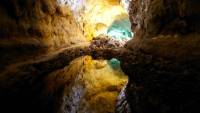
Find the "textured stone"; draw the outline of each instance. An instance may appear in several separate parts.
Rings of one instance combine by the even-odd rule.
[[[134,39],[127,43],[126,47],[132,51],[125,61],[121,61],[123,70],[129,77],[129,81],[125,92],[127,100],[133,113],[167,113],[171,112],[182,113],[194,113],[199,112],[198,104],[199,105],[200,84],[199,77],[200,52],[199,40],[199,20],[199,8],[197,6],[200,2],[196,0],[177,0],[175,1],[171,0],[133,0],[130,4],[129,13],[132,24],[132,29],[135,34]]]
[[[4,69],[4,66],[18,61],[33,58],[29,56],[37,55],[43,53],[47,53],[50,51],[57,50],[64,47],[67,47],[76,43],[84,42],[85,40],[81,31],[78,27],[70,10],[67,6],[59,6],[55,0],[40,0],[34,1],[18,0],[12,1],[14,0],[1,0],[0,3],[0,46],[1,56],[0,60],[1,62],[0,67]]]
[[[84,34],[84,35],[88,40],[92,40],[94,36],[95,37],[101,34],[107,34],[107,31],[108,29],[116,19],[120,19],[117,17],[120,17],[126,15],[126,17],[128,16],[127,12],[124,10],[120,4],[119,0],[66,0],[66,4],[71,8],[73,13],[74,13],[75,17],[79,24],[79,26],[82,30]]]
[[[124,112],[143,113],[174,113],[194,113],[199,112],[200,98],[200,81],[199,72],[200,68],[199,23],[199,0],[193,0],[132,0],[130,3],[129,14],[132,25],[132,29],[135,34],[135,38],[127,43],[124,49],[121,44],[112,40],[104,39],[96,39],[87,44],[83,43],[79,45],[76,43],[84,41],[81,34],[77,27],[72,14],[68,9],[68,7],[57,4],[55,0],[46,0],[30,1],[18,0],[14,1],[8,0],[2,0],[0,6],[0,38],[1,61],[0,86],[0,102],[2,111],[26,113],[45,113],[66,112],[74,112],[78,111],[83,112],[104,112],[113,112],[115,97],[121,89],[116,85],[104,84],[106,89],[101,92],[102,90],[95,87],[95,83],[102,82],[97,80],[93,85],[87,83],[93,83],[91,73],[86,76],[81,72],[76,72],[79,70],[86,72],[91,71],[83,66],[84,62],[80,61],[78,64],[71,67],[65,68],[72,60],[80,56],[86,55],[90,55],[96,58],[102,58],[109,59],[114,57],[120,60],[123,71],[130,77],[125,89],[121,91],[116,109],[117,112]],[[41,56],[40,55],[50,49],[61,48],[65,46],[71,46],[62,50]],[[99,70],[104,69],[105,64],[98,64],[92,65]],[[104,24],[98,24],[98,28],[104,27]],[[20,63],[9,65],[11,63],[15,63],[16,60]],[[99,107],[97,101],[102,104]],[[72,69],[69,74],[68,68]],[[111,0],[110,3],[117,4]],[[10,109],[6,109],[9,105]]]

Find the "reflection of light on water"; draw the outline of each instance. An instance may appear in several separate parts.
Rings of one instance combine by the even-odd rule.
[[[112,59],[108,61],[108,64],[115,70],[119,70],[121,68],[120,65],[120,61],[115,58],[112,58]]]
[[[66,86],[65,84],[65,89],[62,100],[62,105],[61,112],[70,113],[114,113],[115,106],[118,93],[124,84],[125,85],[127,82],[127,77],[123,72],[119,70],[114,70],[119,68],[120,62],[116,59],[114,58],[108,61],[106,60],[93,60],[91,56],[85,56],[80,58],[73,60],[70,64],[66,69],[60,72],[64,74],[64,80],[65,78],[67,82]],[[55,73],[57,77],[57,75],[59,75],[63,76],[62,74]],[[110,66],[112,65],[113,67]],[[104,108],[103,110],[101,109]]]

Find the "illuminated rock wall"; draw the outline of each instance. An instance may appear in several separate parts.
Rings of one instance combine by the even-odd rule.
[[[131,30],[131,23],[130,23],[128,15],[123,15],[125,16],[121,16],[115,20],[113,22],[109,27],[107,31],[107,35],[112,37],[112,38],[117,40],[120,41],[126,41],[130,40],[133,36],[133,34]]]
[[[40,0],[34,1],[18,0],[12,1],[14,0],[1,0],[0,3],[0,44],[1,56],[0,61],[2,61],[0,65],[4,65],[4,62],[12,61],[20,59],[25,55],[31,55],[36,54],[40,52],[44,53],[50,50],[58,49],[72,45],[77,43],[84,42],[85,40],[80,29],[78,27],[70,10],[67,6],[59,6],[55,0]]]
[[[2,110],[11,113],[15,112],[26,113],[48,113],[77,111],[78,112],[97,112],[101,113],[108,112],[114,112],[114,101],[116,101],[116,97],[126,80],[126,76],[121,76],[122,73],[115,73],[119,67],[115,65],[116,61],[109,62],[92,60],[91,57],[86,57],[73,61],[68,68],[68,63],[77,57],[85,55],[91,55],[95,58],[104,58],[109,59],[114,57],[120,60],[123,71],[127,74],[129,79],[127,84],[120,94],[116,110],[119,112],[123,112],[148,113],[194,113],[199,112],[200,99],[199,96],[200,83],[199,78],[200,63],[199,14],[199,0],[178,0],[174,1],[158,0],[132,0],[130,3],[129,13],[132,31],[135,33],[134,39],[128,42],[124,48],[117,42],[105,39],[99,40],[94,40],[90,43],[81,43],[79,46],[77,43],[85,41],[81,33],[84,33],[88,40],[95,36],[96,31],[104,30],[113,23],[115,16],[122,12],[119,6],[119,2],[110,0],[105,1],[95,0],[85,2],[81,2],[76,5],[75,1],[70,0],[69,6],[80,25],[76,24],[65,0],[60,0],[58,5],[56,0],[45,0],[31,1],[18,0],[14,1],[8,0],[2,0],[0,6],[0,39],[1,52],[0,85],[0,102]],[[40,48],[51,49],[62,48],[63,46],[69,47],[44,56],[40,56],[44,51]],[[32,54],[32,57],[22,56],[25,54]],[[82,6],[83,14],[77,6]],[[34,53],[35,50],[41,51],[40,54]],[[81,26],[82,31],[76,27]],[[14,60],[19,60],[16,65]],[[109,10],[106,14],[102,12]],[[7,109],[8,106],[13,109]],[[65,36],[67,40],[63,39]],[[26,58],[25,62],[23,58]]]
[[[81,56],[85,53],[99,56],[92,49],[113,48],[121,46],[116,42],[105,39],[101,40],[93,40],[91,46],[85,39],[79,27],[77,18],[75,15],[79,14],[75,6],[69,7],[66,5],[66,1],[46,0],[27,0],[29,1],[19,0],[14,1],[10,0],[4,0],[0,2],[0,52],[1,56],[0,61],[0,103],[2,110],[8,113],[14,112],[27,113],[51,113],[62,112],[71,113],[75,112],[82,113],[87,113],[91,112],[100,113],[114,113],[117,96],[123,86],[127,81],[127,77],[120,69],[119,63],[110,65],[110,62],[103,60],[94,60],[90,57],[81,58],[73,62],[68,67],[68,63],[78,56]],[[77,11],[77,13],[72,13],[71,9]],[[101,28],[101,24],[98,24],[98,28]],[[71,1],[72,5],[76,1]],[[7,107],[13,108],[8,110]],[[81,48],[85,46],[87,48]],[[67,50],[66,53],[63,51]]]
[[[124,15],[128,16],[127,12],[125,10],[120,4],[118,0],[80,0],[76,2],[75,1],[73,2],[69,0],[70,1],[67,1],[68,6],[71,7],[71,8],[75,15],[75,17],[83,31],[87,39],[90,40],[94,37],[95,37],[101,34],[107,34],[108,27],[117,19]]]
[[[29,39],[36,42],[40,42],[46,46],[58,47],[66,45],[71,45],[71,43],[76,43],[82,41],[83,41],[83,37],[77,26],[75,21],[73,15],[70,10],[67,6],[58,6],[57,2],[55,0],[45,1],[47,0],[34,1],[36,2],[30,1],[15,1],[13,2],[9,0],[7,1],[5,0],[0,2],[2,6],[1,9],[1,39],[4,38],[22,38],[24,41]],[[6,8],[9,7],[8,9]]]

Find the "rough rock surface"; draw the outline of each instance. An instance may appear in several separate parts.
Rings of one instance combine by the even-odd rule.
[[[136,37],[139,36],[139,37],[148,38],[152,38],[157,35],[161,34],[165,35],[174,34],[181,34],[185,35],[191,33],[197,32],[198,33],[200,32],[199,27],[200,23],[199,21],[200,17],[199,14],[200,10],[199,5],[199,1],[197,0],[189,0],[191,1],[185,0],[137,0],[133,0],[130,4],[129,10],[130,20],[132,23],[132,29],[136,34],[137,32]]]
[[[134,39],[127,43],[126,48],[130,49],[133,52],[127,57],[127,61],[123,61],[122,66],[123,70],[129,77],[129,81],[125,92],[127,100],[133,113],[194,113],[199,112],[198,104],[200,106],[200,90],[200,66],[200,47],[198,43],[200,42],[199,27],[199,23],[200,11],[199,6],[200,2],[197,0],[160,0],[133,0],[130,4],[129,13],[130,19],[132,23],[132,29],[135,34]]]
[[[120,1],[118,0],[58,0],[60,1],[64,1],[60,3],[66,4],[71,8],[75,16],[75,17],[79,24],[79,26],[82,30],[84,34],[84,35],[88,40],[92,40],[94,36],[95,37],[101,34],[107,34],[107,31],[108,29],[116,19],[122,18],[124,16],[128,16],[127,12],[126,12],[120,4]]]
[[[44,53],[53,50],[68,46],[85,41],[85,39],[82,34],[75,21],[73,15],[70,10],[67,6],[61,6],[57,4],[56,0],[36,0],[38,1],[30,0],[1,0],[0,3],[0,47],[1,55],[0,62],[1,62],[0,66],[3,70],[3,66],[8,64],[13,63],[22,59],[29,59],[31,55],[35,57],[38,54]]]
[[[0,79],[0,102],[1,110],[6,112],[35,113],[54,113],[61,110],[59,105],[63,105],[62,100],[66,101],[63,95],[71,92],[62,92],[67,84],[63,85],[57,84],[53,88],[53,92],[49,84],[48,76],[56,71],[61,70],[66,66],[74,59],[80,56],[86,55],[90,55],[96,58],[104,58],[108,59],[114,57],[118,58],[121,62],[123,71],[129,76],[129,80],[124,92],[121,92],[126,96],[121,98],[122,106],[116,106],[119,112],[129,111],[129,106],[132,113],[199,113],[200,91],[200,60],[199,17],[200,13],[199,6],[199,0],[132,0],[130,4],[129,14],[132,25],[132,29],[135,34],[135,38],[126,44],[126,48],[118,48],[117,44],[113,43],[107,43],[107,40],[95,40],[88,44],[65,49],[54,54],[11,65],[5,68],[1,68]],[[23,58],[23,54],[28,54],[25,52],[30,52],[33,54],[34,50],[42,50],[39,48],[50,48],[45,44],[49,44],[53,46],[62,44],[54,37],[54,32],[59,34],[61,27],[58,31],[56,27],[52,27],[52,22],[57,25],[65,24],[64,20],[70,23],[67,18],[72,18],[69,16],[65,17],[61,16],[63,10],[56,5],[54,0],[45,0],[31,1],[17,0],[13,1],[9,0],[2,0],[0,8],[1,14],[0,22],[1,48],[1,65],[7,65],[2,61],[10,62],[14,59]],[[80,89],[80,92],[75,92],[71,89],[75,97],[83,92],[83,86],[75,86],[75,89]],[[47,31],[51,31],[50,37],[46,37]],[[73,26],[68,26],[65,28],[71,30]],[[59,21],[46,22],[50,19]],[[49,86],[47,92],[52,91],[52,93],[46,93],[47,86]],[[9,50],[13,54],[7,54]],[[123,103],[130,105],[125,107]],[[44,13],[44,18],[39,18],[41,17]],[[40,25],[45,27],[40,29]],[[63,109],[68,110],[64,106]],[[8,105],[11,108],[7,109]],[[109,93],[112,98],[113,95]],[[86,83],[84,81],[80,83]],[[76,100],[72,100],[76,103]],[[43,21],[45,21],[43,26]],[[47,28],[52,28],[51,30]]]

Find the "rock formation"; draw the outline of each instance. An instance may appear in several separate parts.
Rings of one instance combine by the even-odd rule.
[[[199,41],[199,28],[200,10],[198,6],[200,2],[196,0],[186,1],[188,0],[178,0],[174,1],[170,0],[166,1],[167,0],[132,0],[129,10],[130,19],[132,23],[132,29],[135,34],[134,40],[130,41],[125,48],[128,48],[135,52],[131,58],[133,60],[127,60],[127,63],[123,62],[122,64],[126,67],[129,66],[129,68],[123,68],[123,70],[129,77],[129,82],[127,86],[126,91],[127,100],[133,113],[167,113],[171,112],[182,113],[194,113],[198,111],[199,100],[200,88],[199,73],[200,55],[199,48],[200,50]]]
[[[47,52],[72,45],[78,43],[86,41],[81,31],[78,27],[75,21],[72,13],[67,6],[58,6],[56,0],[40,0],[36,1],[14,0],[16,1],[8,0],[1,0],[0,3],[0,37],[1,57],[0,62],[1,60],[0,68],[3,69],[5,65],[10,65],[8,64],[13,63],[22,59],[29,59],[38,56],[35,54],[39,54]]]
[[[76,112],[80,113],[85,112],[89,113],[114,112],[114,101],[116,101],[116,95],[119,94],[116,106],[116,112],[121,113],[150,113],[194,113],[199,112],[200,98],[200,73],[199,75],[200,54],[199,35],[200,15],[199,0],[131,0],[128,9],[132,30],[134,33],[134,38],[128,42],[124,46],[119,42],[106,38],[96,38],[88,43],[84,36],[82,24],[77,20],[77,15],[81,14],[81,10],[76,16],[75,10],[69,4],[76,6],[76,3],[84,3],[84,0],[79,0],[73,1],[69,0],[60,0],[63,4],[58,4],[56,0],[31,0],[27,1],[23,0],[0,0],[0,52],[1,56],[0,61],[0,98],[1,110],[7,113],[15,112],[26,113],[72,113]],[[120,82],[113,85],[111,81],[103,85],[98,81],[96,77],[99,73],[94,75],[90,74],[91,70],[87,70],[88,73],[82,73],[88,66],[95,67],[93,62],[100,62],[96,60],[92,60],[91,55],[95,59],[106,59],[117,58],[121,63],[122,70],[128,77],[128,84],[121,90],[123,85],[125,85],[125,77],[113,79]],[[106,63],[105,69],[101,61],[95,68],[101,69],[112,70]],[[106,3],[119,3],[119,1],[108,0]],[[101,106],[94,106],[98,104],[93,101],[101,102]],[[107,80],[104,75],[101,80]],[[92,78],[93,83],[88,84]],[[89,90],[86,94],[82,92]],[[97,26],[103,26],[101,23]],[[114,74],[110,77],[116,77]],[[102,103],[108,105],[102,106]]]

